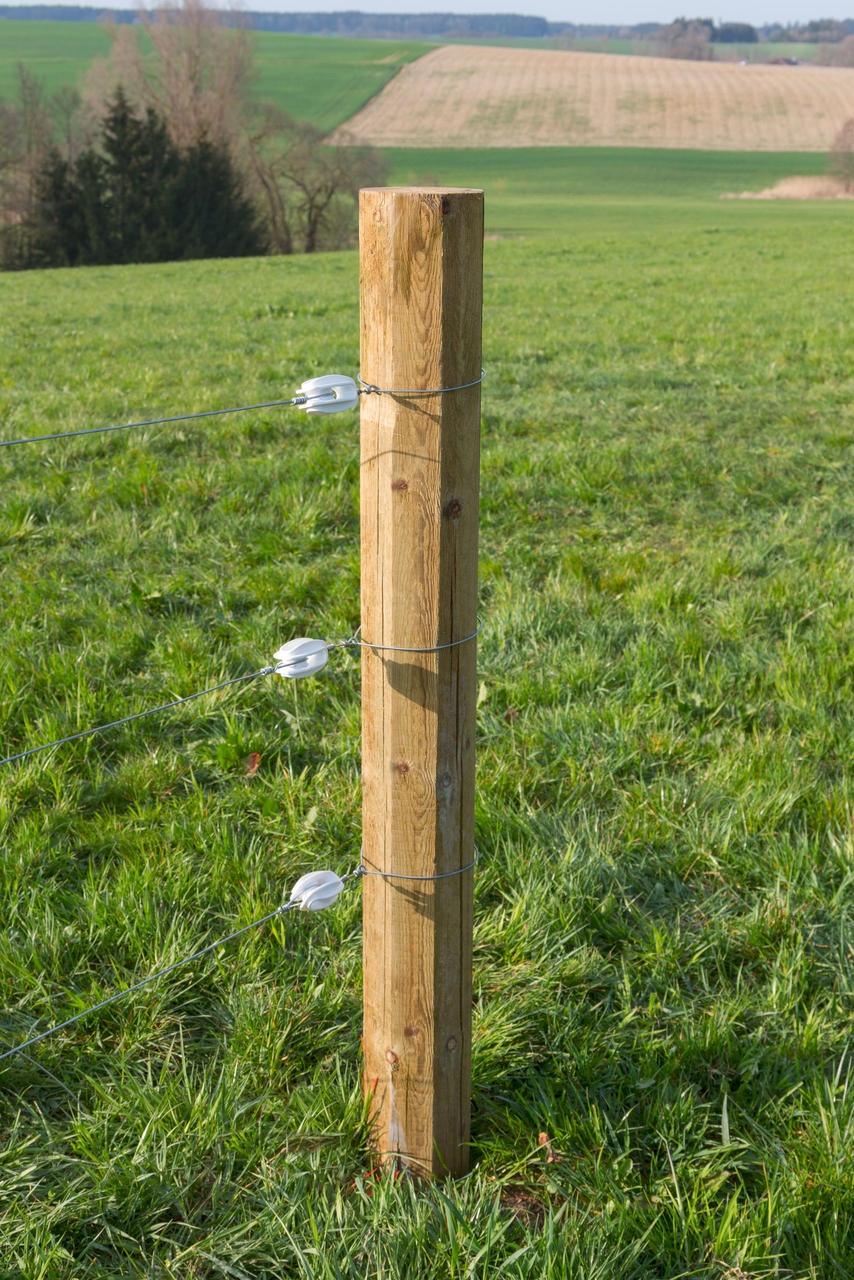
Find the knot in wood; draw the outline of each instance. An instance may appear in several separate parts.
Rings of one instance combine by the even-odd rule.
[[[453,498],[445,505],[443,513],[446,518],[451,519],[458,519],[462,511],[462,504],[458,498]]]

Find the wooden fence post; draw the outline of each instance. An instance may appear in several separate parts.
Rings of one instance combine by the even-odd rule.
[[[470,1122],[472,905],[473,871],[420,881],[402,877],[434,877],[466,867],[474,858],[476,640],[455,644],[477,630],[477,560],[480,416],[480,386],[423,397],[371,393],[361,398],[361,610],[363,642],[411,649],[362,648],[363,764],[363,864],[372,874],[363,879],[364,1073],[379,1157],[424,1176],[461,1175],[468,1170]],[[482,191],[427,188],[363,189],[360,202],[361,378],[383,389],[419,390],[453,387],[479,379],[481,369],[483,198]]]

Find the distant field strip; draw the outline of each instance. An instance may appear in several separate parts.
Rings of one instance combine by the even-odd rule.
[[[309,120],[322,129],[333,129],[362,107],[391,79],[400,65],[419,56],[429,45],[416,41],[359,40],[261,32],[251,34],[257,77],[252,88],[254,98],[269,100],[295,118]],[[14,97],[17,92],[17,66],[22,62],[51,94],[64,85],[75,86],[97,58],[107,56],[110,46],[109,32],[97,22],[0,20],[0,97]]]
[[[482,147],[518,147],[559,145],[628,146],[764,151],[825,151],[843,122],[854,114],[854,70],[804,67],[746,66],[582,53],[448,46],[434,50],[402,69],[390,84],[346,125],[347,134],[365,144],[404,147],[457,146]]]

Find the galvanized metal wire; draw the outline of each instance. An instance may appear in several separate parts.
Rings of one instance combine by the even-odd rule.
[[[92,434],[122,431],[135,428],[159,425],[268,408],[304,405],[307,401],[306,395],[299,395],[290,399],[199,412],[115,425],[101,426],[24,438],[0,441],[0,448],[64,439]]]
[[[482,368],[480,377],[472,381],[447,387],[427,389],[398,389],[383,388],[363,380],[360,373],[357,379],[360,385],[360,394],[369,395],[374,394],[407,397],[423,397],[440,395],[464,389],[478,385],[483,382],[486,376],[486,370]]]
[[[420,653],[431,653],[459,646],[475,639],[483,631],[484,623],[478,616],[478,627],[473,633],[455,641],[433,646],[420,647],[385,645],[377,644],[358,638],[361,630],[361,625],[349,639],[333,644],[326,647],[365,647],[376,650],[399,652]]]
[[[400,879],[408,881],[416,881],[429,882],[459,876],[472,869],[476,866],[480,858],[480,852],[475,845],[475,857],[470,863],[463,867],[455,870],[431,875],[412,875],[392,871],[370,870],[364,866],[363,857],[363,850],[360,854],[360,862],[358,868],[351,874],[355,877],[376,876],[386,878]]]
[[[177,969],[186,965],[223,946],[244,934],[299,906],[299,902],[289,902],[263,917],[194,953],[118,992],[77,1014],[0,1054],[0,1061],[19,1053],[66,1028],[95,1012],[166,976]]]
[[[301,901],[292,899],[264,916],[187,956],[100,1001],[77,1014],[58,1023],[0,1054],[1,1061],[19,1054],[24,1054],[26,1050],[100,1010],[165,977],[174,971],[198,960],[249,932],[301,906]],[[360,856],[360,865],[355,870],[340,877],[342,884],[370,875],[392,875],[396,873],[376,872],[365,869]],[[460,870],[427,877],[403,876],[397,877],[409,880],[432,880],[459,875],[473,867],[480,857],[476,851],[475,861]]]
[[[30,748],[0,760],[0,765],[14,762],[30,756],[73,741],[89,737],[133,721],[171,709],[206,695],[240,683],[256,679],[261,676],[272,674],[278,669],[274,666],[268,666],[253,672],[227,680],[216,685],[156,707],[147,709],[105,724],[87,729],[39,746]]]
[[[299,407],[308,403],[309,397],[301,393],[292,398],[170,416],[121,424],[99,426],[0,441],[0,448],[60,440],[95,434],[101,434],[151,426],[163,425],[178,422],[279,407]],[[454,386],[431,389],[395,389],[383,388],[358,378],[360,395],[381,394],[411,397],[432,396],[460,390],[480,384],[486,378],[486,371],[482,368],[480,377],[470,382]]]

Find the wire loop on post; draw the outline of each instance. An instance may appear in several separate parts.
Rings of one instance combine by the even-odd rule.
[[[459,646],[469,642],[477,637],[483,629],[484,623],[478,615],[478,626],[476,631],[467,636],[455,641],[439,645],[426,647],[415,647],[374,644],[358,638],[361,627],[347,640],[337,643],[339,647],[367,647],[375,650],[418,653],[431,653]]]
[[[149,716],[175,708],[211,693],[268,675],[313,675],[324,666],[328,651],[335,648],[366,647],[376,650],[429,653],[456,647],[475,639],[483,629],[484,622],[478,617],[478,628],[474,633],[459,640],[423,649],[405,646],[375,645],[358,638],[361,626],[349,639],[331,642],[301,638],[282,647],[276,654],[276,663],[245,675],[232,678],[216,685],[156,707],[143,710],[117,720],[68,735],[57,740],[29,748],[0,759],[0,766],[22,760],[53,748],[90,737]],[[298,669],[300,661],[292,655],[298,650],[300,654],[310,650],[313,660],[304,670]],[[293,651],[289,659],[281,660],[288,649]]]
[[[377,876],[385,878],[392,878],[410,881],[434,881],[461,875],[475,867],[480,857],[479,849],[475,846],[475,856],[472,862],[461,868],[452,871],[425,876],[419,876],[388,871],[370,870],[365,868],[363,860],[363,850],[360,850],[360,863],[354,872],[350,873],[353,878],[360,878],[366,876]]]
[[[406,397],[424,397],[438,395],[469,388],[478,385],[483,382],[486,376],[486,371],[482,367],[480,376],[476,379],[466,383],[448,387],[429,389],[395,389],[383,388],[363,380],[360,373],[358,380],[360,387],[360,394],[367,395],[375,394],[380,395],[388,395]]]

